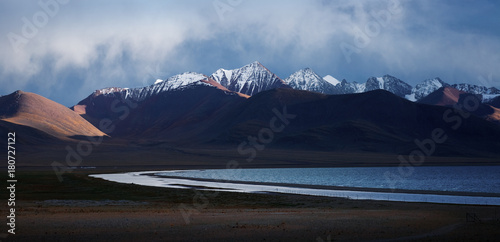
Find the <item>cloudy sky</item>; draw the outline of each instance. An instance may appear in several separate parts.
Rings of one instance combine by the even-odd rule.
[[[355,0],[330,1],[326,0],[184,0],[180,1],[84,0],[1,0],[0,5],[0,96],[19,89],[37,93],[68,106],[73,105],[97,89],[110,86],[137,87],[152,84],[158,78],[164,79],[175,74],[192,71],[209,75],[220,68],[234,69],[257,60],[284,79],[301,68],[309,67],[322,76],[329,74],[339,79],[363,82],[369,77],[390,74],[414,85],[426,79],[438,77],[449,83],[469,83],[500,87],[500,1],[418,0],[359,1]]]

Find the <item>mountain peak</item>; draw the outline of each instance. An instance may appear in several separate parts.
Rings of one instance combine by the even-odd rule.
[[[229,90],[251,96],[259,92],[281,87],[288,87],[285,82],[257,61],[237,69],[230,70],[220,69],[211,75],[210,78]]]
[[[170,89],[177,88],[183,86],[187,86],[187,85],[200,82],[200,81],[208,79],[209,78],[205,75],[194,72],[186,72],[181,74],[175,75],[162,82],[157,83],[156,85],[169,86]]]
[[[365,84],[365,88],[364,91],[368,91],[380,89],[385,90],[391,92],[400,97],[405,97],[405,96],[410,94],[412,89],[410,85],[403,81],[393,76],[387,74],[382,77],[370,77]]]
[[[425,97],[443,87],[449,86],[450,85],[444,82],[438,77],[434,78],[425,80],[421,83],[416,85],[412,90],[411,98],[410,95],[406,98],[412,101],[416,101],[421,99]]]
[[[258,61],[254,61],[254,62],[247,64],[240,68],[238,69],[247,68],[263,68],[268,69]]]
[[[395,79],[400,80],[396,77],[388,74],[386,74],[381,77],[384,79]]]
[[[330,83],[318,75],[310,68],[304,68],[294,73],[288,77],[285,81],[288,85],[295,89],[300,90],[305,90],[322,93],[327,94],[334,94],[334,85]]]
[[[499,95],[500,94],[500,90],[496,89],[498,88],[492,87],[488,88],[484,86],[480,86],[472,84],[464,83],[459,83],[461,84],[456,84],[450,85],[457,89],[468,93],[477,94],[497,95]]]

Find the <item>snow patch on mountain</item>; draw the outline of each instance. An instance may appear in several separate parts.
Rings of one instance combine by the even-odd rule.
[[[377,80],[379,83],[379,87],[380,89],[384,89],[385,85],[384,84],[385,80],[381,77],[378,77]]]
[[[437,90],[442,87],[445,87],[450,85],[444,82],[440,79],[441,78],[435,77],[437,78],[424,80],[422,83],[418,84],[411,90],[411,94],[407,97],[408,100],[413,101],[417,101]]]
[[[187,72],[182,74],[176,75],[171,77],[166,80],[162,80],[158,79],[154,84],[149,86],[137,88],[106,88],[95,91],[93,95],[107,95],[117,93],[121,93],[122,97],[127,99],[128,98],[132,99],[136,101],[141,101],[151,96],[164,92],[174,90],[181,90],[185,88],[191,88],[195,86],[213,86],[210,84],[203,81],[208,80],[208,77],[202,74],[191,72]]]
[[[219,69],[209,77],[214,80],[231,91],[242,93],[250,96],[266,90],[282,87],[290,87],[285,82],[273,73],[271,72],[259,62],[254,62],[237,69],[231,70]]]
[[[500,97],[500,94],[482,94],[482,99],[483,103],[486,103],[490,102],[497,97]]]
[[[358,83],[354,82],[353,81],[352,86],[354,90],[354,93],[362,93],[366,91],[366,83]]]
[[[405,95],[405,98],[410,101],[416,102],[417,100],[415,97],[415,93],[410,93],[412,94]]]
[[[484,94],[495,95],[500,94],[500,90],[494,87],[486,88],[488,87],[475,85],[472,84],[462,83],[460,84],[453,84],[452,87],[462,91],[474,94]]]
[[[365,90],[363,91],[370,91],[379,89],[386,90],[393,93],[398,96],[403,97],[412,93],[411,92],[412,87],[408,84],[397,78],[389,75],[385,75],[382,77],[373,77],[369,78],[365,84]]]
[[[209,79],[205,75],[193,72],[188,72],[173,76],[164,81],[158,82],[150,86],[139,88],[135,88],[127,90],[125,94],[125,98],[131,98],[136,101],[141,101],[151,96],[164,92],[175,90],[181,90],[185,88],[190,88],[194,86],[213,86],[209,84],[202,81]]]
[[[221,68],[211,75],[210,79],[211,78],[223,86],[226,87],[229,85],[233,72],[232,70],[226,70]]]
[[[322,93],[327,94],[334,94],[334,85],[328,82],[315,73],[311,68],[305,68],[294,73],[284,81],[291,87],[298,90],[304,90]]]
[[[329,83],[335,86],[341,83],[340,82],[340,81],[332,76],[330,75],[326,75],[328,76],[324,76],[323,79]]]

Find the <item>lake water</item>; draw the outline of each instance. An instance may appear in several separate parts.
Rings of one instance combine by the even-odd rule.
[[[411,172],[402,176],[397,167],[368,167],[346,168],[286,168],[264,169],[245,169],[189,170],[145,172],[138,172],[119,174],[105,174],[92,176],[112,181],[152,186],[180,188],[204,187],[208,190],[243,192],[271,192],[338,197],[344,197],[354,199],[388,200],[397,201],[447,203],[470,204],[489,204],[500,205],[500,166],[455,166],[453,167],[416,167]],[[364,191],[351,191],[332,188],[303,188],[292,184],[309,185],[334,186],[340,187],[400,189],[417,191],[413,193]],[[488,197],[482,196],[460,196],[429,194],[415,194],[419,191],[450,192],[489,193]],[[275,183],[273,184],[242,184],[241,182]],[[210,179],[215,181],[208,181],[192,180],[193,178]],[[286,186],[279,184],[291,184]]]
[[[346,168],[286,168],[264,169],[229,169],[195,170],[177,171],[162,173],[155,173],[158,175],[219,180],[276,183],[335,186],[367,188],[383,188],[413,190],[438,191],[500,193],[500,166],[461,166],[457,167],[415,167],[414,171],[411,175],[406,177],[389,175],[386,172],[396,175],[400,174],[398,168],[394,167],[368,167]]]

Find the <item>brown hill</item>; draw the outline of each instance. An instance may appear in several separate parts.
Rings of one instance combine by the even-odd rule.
[[[460,96],[463,95],[467,94],[466,92],[462,91],[459,90],[449,86],[445,87],[443,87],[433,92],[427,96],[418,101],[420,103],[432,105],[447,106],[452,106],[459,102]]]
[[[494,102],[488,103],[481,103],[481,97],[477,95],[458,90],[452,87],[448,86],[449,87],[443,87],[439,89],[418,101],[419,103],[449,107],[461,107],[465,110],[475,115],[487,120],[495,123],[500,124],[500,108],[495,106]]]
[[[33,93],[17,91],[9,95],[0,97],[0,120],[4,121],[2,126],[6,129],[8,127],[24,127],[23,130],[29,130],[28,133],[44,138],[38,131],[42,132],[58,139],[69,140],[84,136],[103,136],[107,135],[100,131],[76,113],[68,108],[60,104]],[[8,125],[9,122],[14,125]]]

